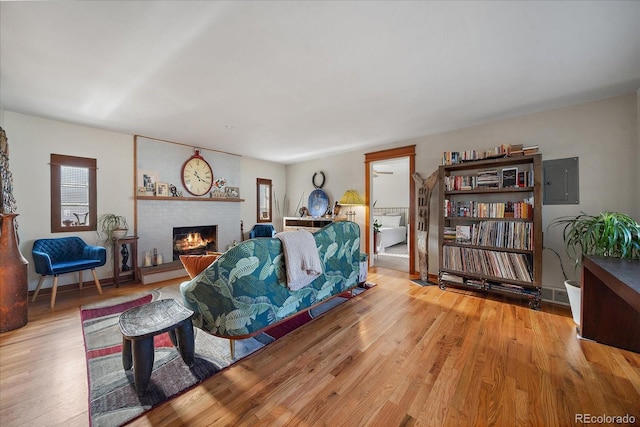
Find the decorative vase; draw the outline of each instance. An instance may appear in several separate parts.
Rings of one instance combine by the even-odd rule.
[[[27,268],[28,262],[22,255],[18,246],[14,220],[18,214],[0,214],[1,225],[0,244],[0,333],[23,327],[28,321],[28,287]]]
[[[578,327],[580,326],[581,312],[581,289],[579,285],[576,281],[572,280],[567,280],[564,282],[567,292],[568,298],[570,303],[573,319],[575,323]]]

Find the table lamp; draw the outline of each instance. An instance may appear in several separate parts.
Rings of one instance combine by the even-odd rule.
[[[341,205],[350,207],[351,209],[346,212],[347,220],[355,222],[355,211],[352,210],[352,207],[358,205],[364,205],[365,203],[362,197],[356,190],[351,189],[346,191],[338,203]]]

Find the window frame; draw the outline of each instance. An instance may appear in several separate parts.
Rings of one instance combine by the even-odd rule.
[[[51,233],[65,232],[97,231],[97,159],[55,154],[51,153],[50,157],[51,189]],[[62,224],[61,197],[61,166],[88,168],[89,211],[88,218],[89,225],[77,225],[65,226]]]

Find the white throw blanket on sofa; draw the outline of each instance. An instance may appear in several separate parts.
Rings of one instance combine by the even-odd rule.
[[[282,243],[285,262],[287,281],[288,287],[292,290],[297,290],[305,287],[322,274],[322,266],[313,235],[310,232],[303,230],[297,231],[287,231],[276,234],[276,237],[280,239]]]

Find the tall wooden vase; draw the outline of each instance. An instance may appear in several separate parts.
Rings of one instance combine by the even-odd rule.
[[[28,287],[27,268],[28,262],[21,254],[18,245],[14,221],[17,214],[0,214],[1,224],[0,247],[0,333],[23,327],[28,321]]]

